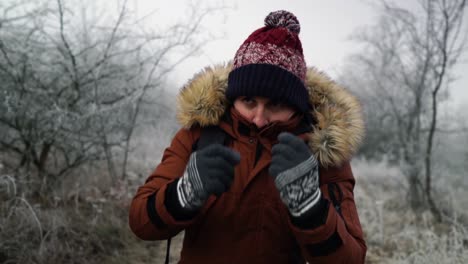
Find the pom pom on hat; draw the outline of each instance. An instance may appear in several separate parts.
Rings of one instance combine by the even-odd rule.
[[[278,10],[280,11],[275,11],[270,13],[265,19],[265,26],[270,27],[283,27],[294,33],[299,34],[300,32],[300,25],[298,20],[295,15],[287,11],[283,10]]]

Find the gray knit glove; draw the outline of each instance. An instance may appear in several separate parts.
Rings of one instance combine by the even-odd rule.
[[[234,176],[234,166],[240,162],[240,154],[229,148],[219,144],[213,144],[201,150],[192,153],[188,162],[185,173],[177,184],[177,192],[180,203],[182,207],[191,211],[198,209],[204,204],[209,195],[214,194],[218,196],[229,189]]]
[[[319,187],[319,182],[318,163],[315,157],[311,153],[308,147],[304,141],[290,133],[284,132],[278,136],[279,143],[272,147],[272,159],[269,171],[273,177],[277,188],[279,190],[282,201],[287,205],[292,216],[299,217],[312,208],[320,200],[321,194]]]

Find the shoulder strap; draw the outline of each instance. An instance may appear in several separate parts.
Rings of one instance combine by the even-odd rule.
[[[342,191],[337,183],[336,183],[333,182],[328,184],[328,189],[330,198],[334,207],[341,217],[344,217],[342,216],[341,207],[341,203],[343,199],[343,195]],[[336,194],[335,189],[337,192],[338,196],[337,198],[335,194]]]
[[[225,145],[227,140],[227,134],[218,126],[208,126],[202,128],[200,138],[199,138],[197,143],[196,144],[196,149],[202,149],[212,144],[216,144],[217,143],[223,145]]]
[[[171,242],[171,238],[170,238],[166,240],[168,241],[167,242],[166,253],[165,264],[169,264],[170,256],[170,250]]]

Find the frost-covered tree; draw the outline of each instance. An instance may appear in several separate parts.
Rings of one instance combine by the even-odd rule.
[[[145,25],[145,20],[137,17],[126,0],[120,2],[114,13],[108,6],[101,6],[93,1],[64,0],[42,1],[7,0],[0,2],[0,151],[7,165],[13,168],[21,168],[39,177],[41,190],[78,167],[98,161],[105,161],[112,179],[125,178],[131,141],[135,129],[142,121],[142,108],[149,94],[161,89],[167,75],[180,63],[197,52],[208,37],[200,28],[204,18],[219,8],[205,8],[200,3],[190,7],[184,21],[160,28],[155,25],[151,28]]]
[[[349,63],[351,67],[347,70],[344,79],[362,98],[366,110],[368,133],[368,141],[362,152],[369,157],[378,157],[385,155],[393,161],[401,164],[409,184],[408,197],[414,209],[426,204],[436,215],[440,216],[432,197],[432,162],[434,139],[439,127],[438,113],[441,102],[446,98],[453,79],[451,73],[466,47],[467,29],[463,19],[467,9],[467,0],[421,0],[410,2],[411,8],[406,8],[389,1],[380,1],[381,16],[375,25],[362,30],[353,37],[364,45],[364,51],[352,57]]]

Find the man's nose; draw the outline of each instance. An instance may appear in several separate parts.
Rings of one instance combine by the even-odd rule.
[[[256,110],[252,121],[257,127],[258,128],[260,128],[268,124],[267,112],[266,114],[265,109],[263,106],[259,106]]]

